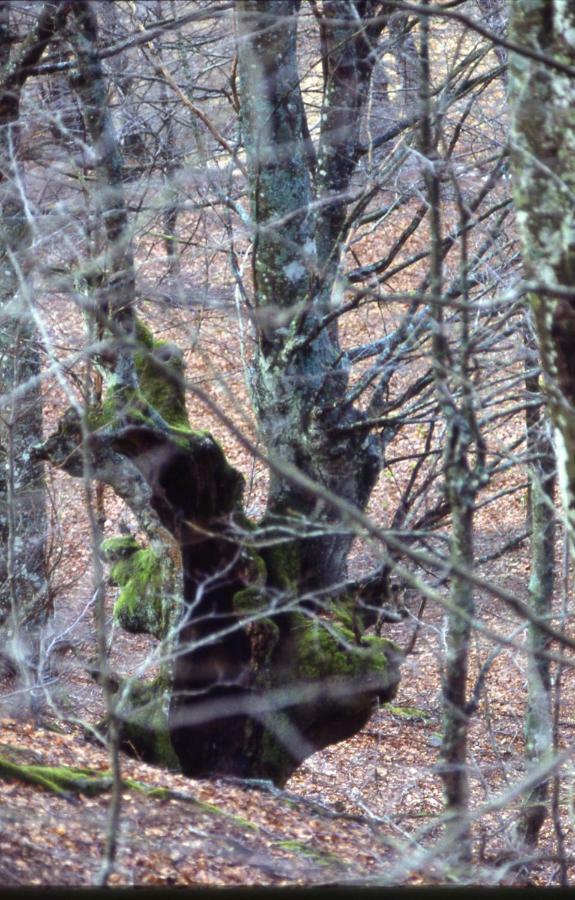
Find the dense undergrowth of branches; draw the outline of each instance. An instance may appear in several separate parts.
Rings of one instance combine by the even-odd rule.
[[[378,704],[393,700],[425,627],[440,632],[441,720],[437,765],[445,801],[435,832],[405,839],[432,854],[434,879],[465,883],[497,878],[483,865],[477,825],[496,808],[507,810],[505,873],[530,879],[544,822],[551,823],[550,883],[568,884],[573,870],[564,841],[573,819],[568,799],[571,744],[560,728],[575,643],[569,632],[574,439],[571,349],[574,137],[572,16],[558,0],[506,5],[500,0],[407,3],[400,0],[284,0],[88,2],[26,2],[0,4],[0,457],[0,627],[7,688],[32,715],[70,718],[51,677],[53,653],[74,639],[76,623],[58,614],[71,594],[71,529],[58,499],[73,489],[82,506],[85,610],[91,615],[94,656],[81,661],[102,692],[102,721],[89,723],[109,750],[111,798],[100,885],[114,870],[122,802],[121,750],[192,777],[263,779],[282,786],[311,754],[358,734]],[[506,653],[520,665],[524,694],[516,701],[526,729],[521,778],[483,807],[477,801],[470,734],[487,709],[492,671]],[[147,638],[148,657],[136,674],[113,653],[119,630]],[[519,549],[529,570],[520,587],[489,576]],[[389,637],[398,622],[411,627],[401,647]]]

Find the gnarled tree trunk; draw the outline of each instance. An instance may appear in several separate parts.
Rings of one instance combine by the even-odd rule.
[[[392,643],[381,638],[360,641],[337,621],[321,622],[301,609],[298,599],[297,558],[291,546],[252,548],[241,506],[243,479],[227,462],[221,449],[207,433],[161,434],[148,427],[130,426],[118,432],[114,446],[133,459],[152,488],[152,505],[181,546],[184,577],[184,606],[178,628],[178,645],[173,667],[173,681],[169,720],[171,740],[184,772],[197,777],[218,774],[271,778],[281,784],[310,753],[353,734],[369,719],[375,699],[390,700],[398,685],[398,657]]]
[[[82,443],[94,475],[120,488],[129,503],[133,487],[141,510],[147,490],[155,516],[170,533],[181,551],[184,585],[180,613],[168,618],[163,634],[160,615],[136,615],[123,621],[146,623],[173,648],[169,732],[183,771],[191,775],[230,774],[271,778],[281,784],[311,752],[354,734],[370,716],[375,701],[391,699],[399,682],[398,653],[388,640],[349,629],[329,603],[346,581],[346,559],[353,537],[320,502],[312,488],[304,490],[273,464],[266,516],[259,530],[242,512],[242,480],[209,433],[194,431],[186,419],[181,372],[175,373],[155,342],[132,320],[133,275],[122,204],[106,209],[106,203],[120,196],[112,136],[104,125],[101,76],[85,78],[95,57],[90,43],[91,21],[86,13],[73,40],[80,64],[79,93],[99,162],[96,173],[108,243],[109,275],[97,313],[117,341],[117,359],[100,416],[91,415],[93,431]],[[367,415],[355,408],[335,322],[327,321],[339,272],[354,170],[359,156],[361,116],[373,65],[373,44],[383,26],[380,2],[327,0],[323,3],[322,40],[326,64],[322,124],[317,160],[307,130],[296,60],[297,2],[237,2],[241,112],[248,165],[254,235],[252,260],[257,346],[252,387],[258,421],[270,459],[297,470],[363,510],[382,466],[377,439],[360,426]],[[47,457],[62,457],[62,434],[45,443]],[[80,475],[86,458],[67,447],[67,467],[79,462]],[[114,464],[120,455],[131,460],[140,476]]]

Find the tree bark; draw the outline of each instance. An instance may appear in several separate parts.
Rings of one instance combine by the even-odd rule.
[[[549,409],[554,426],[560,490],[572,544],[575,537],[575,374],[573,348],[575,339],[575,204],[575,86],[573,78],[539,61],[515,53],[510,56],[510,84],[512,104],[512,162],[514,177],[514,195],[526,277],[531,290],[530,301],[536,327],[539,350],[545,375]],[[529,48],[575,66],[575,51],[571,38],[575,24],[575,9],[555,0],[536,0],[529,4],[509,4],[511,39]]]
[[[472,351],[470,332],[469,259],[466,226],[470,213],[455,182],[454,186],[461,224],[460,269],[462,308],[457,336],[445,321],[447,302],[443,280],[441,178],[442,160],[438,152],[439,130],[434,127],[433,94],[430,79],[429,18],[423,15],[420,25],[420,64],[421,150],[427,161],[424,175],[429,206],[430,247],[429,295],[434,317],[433,362],[436,392],[446,431],[443,464],[445,488],[451,516],[450,561],[457,569],[457,574],[452,574],[446,620],[446,645],[442,671],[442,706],[443,722],[440,771],[443,782],[448,819],[446,827],[453,863],[462,879],[468,877],[472,856],[471,830],[469,819],[469,781],[467,756],[470,709],[468,701],[468,681],[469,651],[475,607],[473,586],[466,573],[471,574],[474,566],[474,511],[476,496],[485,479],[485,447],[476,418],[470,368]]]
[[[169,718],[171,740],[184,772],[195,777],[223,774],[247,777],[265,777],[282,784],[307,755],[354,734],[369,718],[375,701],[393,698],[399,681],[398,655],[391,642],[376,638],[357,642],[352,632],[333,621],[323,624],[297,607],[293,599],[299,583],[296,555],[278,545],[251,550],[242,507],[243,478],[227,462],[219,446],[206,433],[179,434],[178,440],[147,427],[133,426],[119,431],[114,446],[133,459],[152,488],[152,506],[181,546],[184,576],[184,608],[179,626]],[[281,577],[283,601],[276,590]]]
[[[156,358],[162,348],[133,319],[133,269],[117,153],[105,111],[105,83],[93,52],[95,27],[85,3],[78,3],[73,41],[80,66],[75,83],[96,154],[97,198],[107,239],[102,286],[93,298],[93,313],[114,339],[101,415],[86,412],[81,433],[85,457],[66,445],[64,428],[41,451],[81,474],[86,467],[127,494],[136,487],[141,508],[147,484],[152,510],[180,548],[183,571],[183,602],[174,629],[169,731],[183,771],[194,776],[221,774],[266,777],[281,783],[315,750],[354,734],[369,718],[375,701],[393,697],[399,680],[398,653],[388,640],[351,632],[334,614],[320,621],[315,608],[329,601],[329,589],[344,580],[346,558],[352,537],[324,512],[313,492],[297,489],[289,479],[273,475],[264,527],[258,534],[242,512],[242,481],[210,434],[193,430],[186,417],[182,377]],[[297,3],[237,3],[242,107],[254,228],[253,273],[258,340],[253,389],[257,413],[269,452],[364,508],[381,464],[375,439],[358,431],[339,439],[332,435],[333,424],[355,423],[363,415],[342,399],[348,378],[335,327],[321,327],[339,265],[346,206],[360,130],[359,116],[369,81],[371,44],[346,3],[330,3],[325,35],[331,89],[326,86],[325,117],[316,176],[299,87],[296,53]],[[128,480],[128,470],[113,471],[114,452],[134,461],[141,477]],[[379,4],[364,2],[357,6],[365,15]],[[147,617],[158,637],[158,618]],[[313,209],[314,198],[323,210],[319,217]],[[323,591],[319,598],[309,595],[311,588]]]
[[[344,3],[331,0],[323,4],[321,35],[324,64],[324,89],[317,160],[309,135],[300,88],[296,54],[298,1],[260,2],[242,0],[236,4],[242,128],[247,155],[254,236],[252,260],[257,343],[252,390],[261,433],[269,454],[291,464],[362,509],[366,506],[382,465],[378,442],[368,431],[357,430],[341,439],[333,429],[358,422],[364,415],[346,398],[350,369],[341,351],[336,320],[324,328],[321,321],[334,302],[347,226],[346,213],[359,148],[361,120],[374,61],[373,46],[384,23],[380,18],[374,26],[371,16],[382,8],[376,2]],[[347,556],[354,536],[330,533],[296,541],[302,588],[312,590],[345,581]],[[330,531],[330,516],[317,506],[316,500],[272,473],[268,502],[269,523],[291,517],[288,526],[305,530],[308,522]]]
[[[544,387],[555,439],[554,462],[540,422],[531,422],[530,444],[537,457],[532,476],[532,561],[531,598],[534,610],[540,616],[550,616],[552,609],[554,554],[554,525],[552,503],[555,461],[570,547],[571,557],[575,546],[575,376],[573,348],[575,336],[575,87],[574,78],[548,65],[545,61],[510,53],[510,94],[512,102],[512,164],[514,179],[514,196],[525,271],[544,378]],[[575,67],[575,10],[572,5],[550,0],[535,0],[528,4],[509,4],[510,36],[513,41],[544,56]],[[537,766],[551,752],[553,744],[550,705],[550,665],[541,654],[549,644],[536,626],[530,626],[529,697],[526,742],[527,757]],[[547,783],[541,782],[528,799],[518,834],[527,844],[534,845],[547,811]]]
[[[543,407],[528,407],[526,413],[527,450],[530,463],[529,518],[531,526],[531,557],[530,604],[536,618],[549,620],[552,614],[555,565],[555,521],[554,496],[556,465],[551,434],[551,424]],[[535,769],[548,761],[553,751],[553,734],[551,700],[551,677],[549,660],[543,655],[549,646],[550,640],[535,623],[528,623],[529,649],[527,683],[528,696],[525,723],[526,756],[530,766]],[[525,806],[518,822],[517,833],[520,842],[528,847],[534,847],[547,814],[548,782],[544,780],[532,789],[525,801]],[[530,323],[525,322],[526,371],[526,387],[528,400],[538,399],[542,392],[539,378],[537,353]]]
[[[29,451],[42,437],[41,355],[37,339],[32,305],[29,258],[32,242],[26,208],[25,188],[18,158],[18,124],[21,92],[28,75],[28,68],[39,60],[47,44],[62,25],[67,4],[47,1],[40,10],[36,27],[15,52],[11,54],[10,23],[11,5],[4,2],[0,7],[0,187],[1,200],[0,241],[0,302],[3,313],[3,325],[0,335],[0,391],[4,400],[0,429],[0,541],[0,622],[5,624],[19,662],[26,664],[34,654],[35,633],[51,614],[51,600],[47,574],[46,544],[47,522],[43,464]]]

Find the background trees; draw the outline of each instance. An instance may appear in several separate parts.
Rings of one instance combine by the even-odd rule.
[[[385,624],[408,616],[414,632],[402,645],[410,650],[427,624],[441,633],[441,767],[448,811],[444,855],[467,880],[475,857],[469,734],[488,698],[492,669],[506,646],[514,647],[528,676],[531,762],[523,837],[533,843],[540,827],[552,752],[549,652],[557,664],[563,644],[553,616],[554,521],[553,472],[508,195],[505,23],[499,4],[467,1],[444,8],[378,1],[175,3],[159,2],[4,4],[16,44],[5,64],[4,186],[26,235],[13,241],[9,203],[4,203],[5,293],[5,446],[34,444],[21,483],[32,489],[40,460],[83,481],[92,545],[100,661],[90,667],[105,689],[110,742],[117,775],[119,738],[147,760],[180,765],[186,773],[271,777],[281,784],[311,752],[355,733],[366,722],[375,700],[390,700],[398,685],[398,655],[381,635]],[[526,234],[546,235],[548,218],[563,226],[569,194],[562,170],[547,188],[559,130],[568,142],[571,123],[548,118],[550,160],[527,168],[520,150],[538,119],[538,94],[520,80],[533,77],[549,91],[566,91],[572,72],[560,61],[559,85],[537,47],[536,60],[516,55],[515,181]],[[117,588],[112,620],[130,632],[151,634],[151,677],[136,683],[110,640],[103,562]],[[531,529],[533,562],[531,592],[485,579],[486,567],[523,544]],[[10,455],[6,486],[7,597],[19,581],[16,480],[25,450]],[[548,374],[560,385],[562,333],[550,336],[542,300],[535,306]],[[27,430],[16,439],[14,401],[34,389],[34,413],[41,409],[40,385],[44,385],[47,426],[19,418]],[[525,492],[530,478],[532,513],[501,534],[500,511]],[[12,355],[24,308],[27,326],[21,353],[35,353],[35,368],[18,373]],[[43,631],[47,648],[62,627],[57,621]],[[541,188],[543,213],[533,201],[531,183]],[[107,860],[113,860],[115,827],[112,815]],[[49,670],[40,652],[36,680]],[[536,42],[549,24],[532,24]],[[45,530],[26,517],[38,541]],[[19,290],[24,306],[9,305]],[[520,642],[530,627],[529,650]]]

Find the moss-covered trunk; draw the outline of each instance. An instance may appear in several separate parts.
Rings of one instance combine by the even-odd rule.
[[[155,517],[176,543],[182,559],[183,595],[179,609],[165,621],[166,597],[153,600],[142,586],[143,573],[152,571],[160,594],[164,590],[148,548],[127,547],[129,560],[114,562],[112,573],[121,589],[115,611],[120,622],[170,639],[172,689],[169,712],[170,736],[184,772],[194,775],[228,774],[267,777],[281,783],[309,753],[356,732],[369,716],[375,700],[391,699],[399,682],[397,656],[388,641],[364,637],[339,623],[329,596],[342,591],[352,534],[311,491],[303,490],[273,465],[266,517],[256,535],[242,512],[242,480],[209,434],[194,431],[186,420],[181,373],[169,372],[175,357],[164,358],[162,348],[139,326],[121,330],[125,368],[116,365],[103,409],[94,411],[89,442],[93,475],[112,484],[137,513],[148,534],[153,533],[145,513],[148,498]],[[350,184],[359,156],[361,117],[375,56],[372,49],[383,26],[380,0],[325,0],[322,6],[322,45],[326,65],[320,141],[316,153],[309,135],[300,88],[296,49],[299,2],[237,0],[237,12],[241,110],[254,232],[252,263],[256,336],[253,389],[254,408],[267,453],[364,510],[382,465],[378,439],[365,424],[379,409],[360,410],[349,382],[349,366],[340,347],[336,320],[329,320],[347,232]],[[82,456],[57,436],[43,448],[47,456],[83,472]],[[118,459],[129,457],[140,472],[139,479]]]
[[[391,643],[376,637],[359,644],[353,633],[334,620],[322,622],[299,607],[297,544],[277,545],[257,552],[250,548],[250,534],[241,512],[242,478],[227,462],[222,451],[209,434],[192,432],[174,438],[141,426],[125,428],[115,440],[116,447],[133,459],[152,488],[152,502],[163,522],[180,543],[184,576],[184,603],[177,629],[169,719],[170,736],[184,773],[199,777],[220,774],[270,778],[281,784],[304,758],[318,749],[355,733],[369,717],[375,699],[388,700],[394,695],[398,680],[397,656]]]

